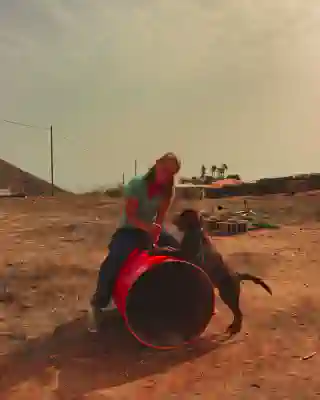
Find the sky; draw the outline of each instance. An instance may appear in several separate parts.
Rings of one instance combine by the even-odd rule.
[[[165,151],[174,151],[182,158],[182,176],[199,175],[201,164],[207,165],[227,163],[230,173],[239,173],[245,180],[296,173],[320,172],[320,118],[318,114],[320,95],[320,0],[50,0],[0,0],[0,157],[45,179],[49,179],[49,157],[48,126],[53,125],[55,170],[55,183],[63,187],[78,192],[104,187],[121,181],[123,172],[127,180],[134,174],[134,160],[138,159],[138,172],[143,174]],[[28,128],[6,123],[2,120],[11,120],[37,126],[44,129]]]

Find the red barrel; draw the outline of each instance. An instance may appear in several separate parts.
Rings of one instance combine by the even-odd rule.
[[[143,252],[134,251],[130,256],[121,270],[115,285],[113,296],[114,302],[124,319],[129,330],[138,341],[147,346],[159,349],[171,349],[191,341],[201,335],[208,325],[214,312],[214,291],[210,280],[206,273],[199,267],[185,261],[166,256],[156,256]]]

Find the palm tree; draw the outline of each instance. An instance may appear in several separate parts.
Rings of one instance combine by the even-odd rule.
[[[201,168],[201,177],[200,175],[201,179],[204,179],[206,174],[206,169],[205,165],[202,165]]]
[[[218,167],[217,170],[218,178],[221,179],[224,177],[224,169],[222,167]]]
[[[218,169],[220,173],[220,175],[223,179],[225,175],[225,173],[228,169],[228,168],[227,164],[223,163],[219,169]]]
[[[217,171],[217,166],[216,165],[212,165],[211,168],[211,175],[214,179],[215,177],[215,175]]]
[[[225,172],[228,171],[228,165],[224,163],[222,165],[223,167]]]

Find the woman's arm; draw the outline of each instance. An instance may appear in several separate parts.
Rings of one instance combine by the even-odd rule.
[[[171,198],[167,199],[165,199],[161,202],[156,218],[155,223],[161,225],[161,227],[163,223],[167,213],[170,207],[171,203]]]
[[[153,228],[152,224],[148,224],[140,219],[137,212],[139,204],[140,199],[144,193],[144,189],[143,182],[137,178],[133,178],[128,184],[124,186],[125,210],[127,221],[132,225],[139,229],[141,229],[151,234],[153,232]]]
[[[127,197],[125,201],[125,209],[128,222],[138,228],[150,233],[152,232],[153,226],[152,224],[148,224],[143,221],[140,220],[137,216],[138,203],[138,199],[133,197]]]
[[[157,215],[155,223],[158,224],[162,226],[163,223],[167,213],[173,201],[175,192],[174,189],[175,188],[172,188],[171,193],[163,199],[163,200],[160,205]]]

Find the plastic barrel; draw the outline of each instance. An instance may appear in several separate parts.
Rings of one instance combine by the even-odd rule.
[[[153,256],[145,252],[135,251],[127,260],[120,272],[116,282],[113,294],[113,300],[124,320],[129,331],[139,342],[146,346],[158,349],[171,349],[193,341],[205,331],[214,313],[214,291],[210,280],[206,273],[199,267],[185,261],[166,256]]]

